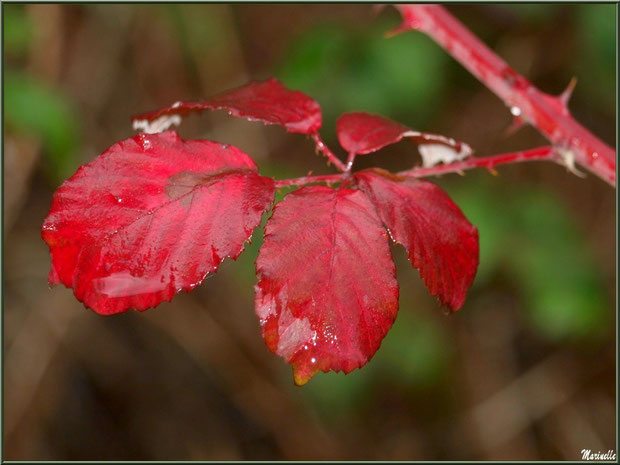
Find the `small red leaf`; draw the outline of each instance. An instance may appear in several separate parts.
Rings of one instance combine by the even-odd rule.
[[[462,306],[468,289],[474,278],[478,264],[479,254],[477,229],[468,221],[460,210],[439,187],[427,181],[412,179],[401,179],[380,170],[365,170],[355,174],[360,189],[367,194],[377,208],[378,213],[394,241],[403,244],[414,267],[419,270],[421,276],[432,295],[438,296],[442,304],[447,304],[454,312]]]
[[[302,187],[289,195],[275,207],[273,215],[266,224],[265,239],[256,263],[259,281],[256,287],[256,311],[261,323],[263,336],[269,349],[293,365],[295,382],[300,385],[305,383],[318,371],[343,371],[347,373],[363,365],[373,356],[395,319],[398,308],[398,287],[386,233],[374,207],[362,192],[350,189],[331,189],[324,186]]]
[[[347,152],[355,154],[366,154],[374,152],[388,145],[399,142],[404,136],[423,146],[444,146],[450,149],[450,153],[455,160],[464,158],[472,154],[472,149],[466,144],[444,136],[412,130],[406,126],[383,117],[360,112],[343,114],[337,122],[337,133],[340,144]],[[438,161],[454,161],[447,159],[441,159]],[[425,167],[429,164],[425,158]],[[444,156],[449,154],[445,152]]]
[[[226,109],[232,116],[261,121],[267,124],[277,124],[283,126],[288,132],[314,135],[320,129],[322,122],[321,110],[319,104],[314,100],[300,91],[291,91],[273,77],[263,82],[252,82],[239,88],[220,94],[202,102],[178,102],[169,107],[156,111],[134,116],[133,120],[135,129],[144,129],[148,132],[156,132],[163,123],[164,130],[170,122],[178,124],[181,120],[173,121],[171,118],[206,110],[213,110]]]
[[[199,284],[227,257],[236,258],[273,201],[274,184],[272,179],[259,176],[252,160],[237,148],[203,140],[182,140],[174,131],[152,135],[142,134],[118,143],[88,164],[82,167],[56,191],[50,212],[43,224],[42,236],[50,248],[52,263],[49,279],[51,284],[61,283],[73,289],[76,297],[98,313],[112,314],[130,309],[144,310],[171,299],[180,290],[189,291]]]

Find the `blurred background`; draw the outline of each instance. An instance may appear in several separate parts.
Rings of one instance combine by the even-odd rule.
[[[385,40],[384,33],[399,23],[399,16],[391,6],[377,13],[371,5],[338,4],[270,5],[70,5],[4,4],[3,9],[4,64],[4,284],[4,458],[11,460],[55,460],[382,459],[391,460],[580,459],[582,449],[605,452],[616,447],[615,190],[591,175],[581,179],[556,164],[534,163],[498,167],[499,176],[482,171],[436,179],[480,230],[480,269],[462,311],[446,317],[409,264],[401,247],[393,247],[401,290],[399,317],[374,358],[362,369],[349,374],[318,374],[305,388],[294,387],[290,367],[266,349],[253,308],[254,263],[261,240],[261,230],[238,261],[229,261],[196,290],[147,312],[101,317],[86,309],[63,287],[48,288],[49,253],[39,234],[55,189],[79,167],[117,141],[133,136],[129,116],[183,100],[196,100],[269,75],[318,99],[324,111],[323,137],[342,158],[335,136],[335,121],[340,113],[359,110],[383,114],[419,130],[444,134],[469,142],[480,156],[543,145],[547,142],[531,127],[506,135],[512,118],[503,103],[421,33],[410,32]],[[450,5],[450,10],[522,74],[548,93],[559,94],[574,75],[579,80],[569,107],[577,119],[611,146],[616,144],[615,5]],[[216,113],[187,117],[178,132],[184,137],[201,137],[234,144],[256,159],[263,174],[280,178],[332,172],[305,137]],[[380,165],[396,171],[421,162],[411,144],[403,143],[358,159],[359,168]]]

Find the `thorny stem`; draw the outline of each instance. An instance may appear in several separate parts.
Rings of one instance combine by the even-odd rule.
[[[514,116],[535,127],[555,146],[567,165],[574,161],[615,187],[616,152],[595,136],[571,117],[567,105],[574,82],[570,84],[564,93],[557,97],[543,93],[513,69],[475,36],[461,23],[445,9],[439,5],[425,4],[396,5],[403,17],[403,23],[394,33],[412,29],[426,33],[509,106]]]
[[[312,137],[318,150],[322,152],[333,165],[339,170],[343,172],[347,171],[347,167],[343,164],[341,160],[337,158],[327,145],[323,142],[318,133],[312,134]]]
[[[462,173],[463,171],[475,168],[485,168],[494,173],[494,168],[499,165],[529,161],[541,160],[561,162],[561,157],[550,145],[523,151],[512,152],[485,157],[471,157],[458,162],[430,167],[418,167],[395,173],[396,175],[407,178],[419,178],[440,175],[450,173]],[[298,185],[298,186],[316,183],[324,182],[329,184],[343,181],[348,173],[316,176],[309,176],[291,179],[276,180],[275,183],[276,188]]]

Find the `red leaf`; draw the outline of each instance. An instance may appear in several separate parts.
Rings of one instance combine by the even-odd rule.
[[[396,317],[398,306],[398,287],[386,233],[373,205],[361,191],[349,189],[333,189],[323,186],[302,187],[290,194],[275,207],[273,215],[267,223],[264,242],[256,263],[259,281],[256,287],[256,311],[262,327],[262,334],[269,349],[293,365],[295,382],[300,385],[305,383],[318,371],[343,371],[347,373],[363,365],[373,356]]]
[[[474,278],[478,264],[479,255],[477,230],[465,217],[460,210],[439,187],[427,181],[411,179],[401,179],[381,170],[365,170],[355,174],[360,189],[365,192],[375,205],[383,222],[388,229],[393,240],[403,244],[414,267],[419,270],[421,276],[432,295],[438,296],[442,304],[446,304],[454,311],[461,307],[465,299],[466,293]]]
[[[131,308],[143,310],[169,300],[180,290],[189,291],[202,282],[209,272],[214,272],[225,257],[236,258],[273,200],[274,190],[273,179],[258,176],[256,166],[248,156],[234,147],[203,140],[183,141],[174,131],[151,135],[141,134],[116,144],[90,163],[82,167],[56,191],[50,212],[44,222],[42,234],[51,251],[52,267],[49,278],[51,284],[61,283],[73,288],[75,296],[99,314],[114,314]]]
[[[132,117],[136,129],[144,129],[148,132],[157,132],[162,126],[164,130],[172,124],[180,124],[179,116],[187,114],[207,110],[226,109],[232,116],[261,121],[267,124],[277,124],[285,127],[288,132],[306,134],[315,134],[320,129],[322,122],[321,110],[319,104],[314,100],[300,91],[291,91],[273,77],[263,82],[252,82],[239,88],[220,94],[202,102],[178,102],[169,107],[156,111]],[[179,115],[177,120],[171,120],[175,115]]]
[[[423,147],[440,145],[450,149],[445,155],[451,154],[458,160],[471,155],[472,151],[468,145],[440,135],[415,131],[401,124],[380,116],[358,112],[341,115],[337,123],[337,133],[340,144],[347,152],[355,154],[366,154],[374,152],[388,145],[399,142],[404,137],[409,138]],[[421,152],[424,156],[425,149],[421,148]],[[438,161],[451,161],[442,159]],[[425,156],[425,166],[427,165]]]

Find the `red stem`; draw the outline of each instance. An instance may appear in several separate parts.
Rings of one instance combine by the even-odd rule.
[[[325,143],[323,142],[318,133],[312,134],[312,137],[318,150],[322,152],[327,158],[339,170],[343,172],[347,170],[346,166],[342,162],[341,160],[337,158]]]
[[[275,180],[275,187],[278,188],[286,187],[296,185],[300,186],[309,184],[314,183],[321,183],[319,182],[331,183],[342,182],[344,174],[333,174],[331,175],[311,176],[307,176],[298,178]]]
[[[561,158],[552,147],[547,146],[527,150],[501,154],[485,157],[471,157],[462,161],[428,167],[419,167],[395,173],[400,176],[417,178],[444,174],[449,173],[459,173],[463,171],[479,167],[488,169],[493,172],[495,167],[499,165],[519,162],[541,160],[561,162]]]
[[[348,155],[347,161],[346,164],[346,170],[347,172],[351,171],[356,155],[356,153],[354,152],[350,152]]]
[[[567,107],[572,85],[560,96],[551,96],[540,91],[526,79],[520,75],[475,36],[461,23],[445,9],[439,5],[425,4],[415,5],[396,5],[403,17],[403,23],[395,32],[413,29],[426,33],[499,97],[510,107],[512,113],[538,129],[558,150],[568,164],[573,160],[615,187],[616,152],[612,148],[603,142],[572,118]]]
[[[471,157],[463,161],[442,165],[438,165],[431,167],[419,167],[395,173],[399,176],[418,178],[445,174],[450,173],[460,173],[466,170],[480,167],[493,171],[495,167],[500,165],[528,161],[542,160],[560,162],[561,158],[553,148],[549,146],[545,146],[528,150],[495,155],[486,157]],[[303,185],[322,182],[331,183],[342,182],[348,173],[339,174],[315,176],[308,176],[299,178],[279,180],[274,181],[277,188],[295,185]]]

